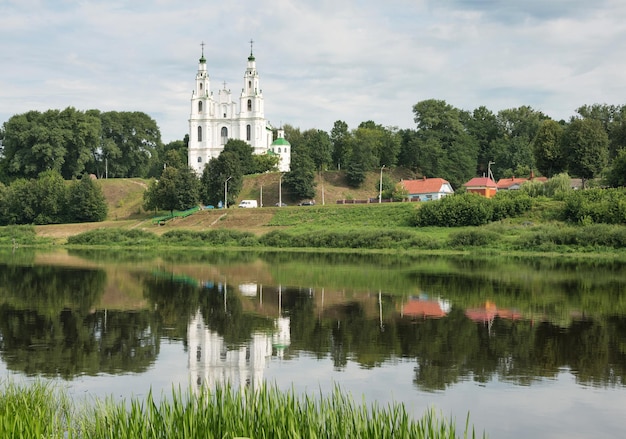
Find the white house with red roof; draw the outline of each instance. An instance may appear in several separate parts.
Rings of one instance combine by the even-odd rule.
[[[436,200],[455,193],[451,185],[447,180],[440,178],[429,178],[423,177],[423,179],[415,180],[402,180],[401,182],[408,194],[408,198],[413,201],[427,201]]]

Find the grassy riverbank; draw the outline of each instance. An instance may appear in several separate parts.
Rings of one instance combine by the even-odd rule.
[[[30,438],[211,438],[349,438],[460,438],[453,419],[445,419],[430,411],[421,419],[415,421],[407,414],[403,405],[395,404],[383,407],[355,403],[351,397],[337,389],[329,396],[298,396],[292,391],[283,392],[273,387],[264,387],[256,392],[248,390],[241,392],[227,388],[205,389],[196,394],[173,391],[170,397],[157,402],[151,393],[145,400],[134,399],[128,402],[97,401],[79,407],[62,390],[37,382],[27,386],[19,386],[12,383],[0,383],[0,436]],[[463,437],[475,437],[467,417]]]

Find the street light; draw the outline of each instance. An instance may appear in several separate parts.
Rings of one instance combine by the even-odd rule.
[[[282,207],[282,177],[283,173],[281,171],[279,174],[279,207]]]
[[[382,176],[383,170],[385,167],[385,165],[382,165],[380,172],[380,176],[379,191],[379,198],[378,202],[381,203],[382,201]]]
[[[224,201],[224,207],[227,208],[227,201],[228,185],[228,181],[233,177],[231,176],[225,180],[225,184]]]

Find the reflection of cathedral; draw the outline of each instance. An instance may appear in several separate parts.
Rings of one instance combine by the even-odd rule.
[[[219,384],[224,385],[228,383],[235,388],[250,386],[254,389],[258,389],[263,383],[263,373],[268,364],[275,348],[276,354],[281,359],[285,348],[290,344],[290,324],[288,316],[275,319],[275,334],[256,332],[246,344],[235,349],[227,347],[223,337],[216,332],[208,329],[199,310],[188,325],[189,361],[190,375],[198,387],[203,385],[212,388]]]

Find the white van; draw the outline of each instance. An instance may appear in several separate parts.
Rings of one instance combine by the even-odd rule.
[[[257,208],[258,206],[257,201],[255,200],[242,200],[238,206],[240,208]]]

